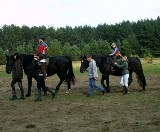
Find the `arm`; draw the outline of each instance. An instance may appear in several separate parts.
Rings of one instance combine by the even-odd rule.
[[[98,77],[97,68],[95,61],[92,62],[92,67],[93,77],[96,78]]]
[[[115,64],[118,68],[122,68],[125,67],[124,63],[121,65],[120,65],[116,63]]]
[[[117,46],[114,50],[114,51],[111,55],[111,56],[115,56],[117,54],[118,50]]]

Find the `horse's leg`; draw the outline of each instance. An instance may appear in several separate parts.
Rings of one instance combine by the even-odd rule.
[[[133,80],[132,75],[133,72],[131,70],[129,73],[128,86],[130,86],[130,84],[131,84]]]
[[[58,93],[59,89],[59,88],[65,79],[64,78],[60,78],[60,81],[56,87],[55,94]]]
[[[45,86],[46,87],[42,87],[44,94],[45,96],[47,93],[47,87]],[[33,76],[33,77],[36,81],[37,83],[38,79],[38,76]]]
[[[27,75],[28,85],[28,93],[27,91],[26,97],[30,97],[31,96],[31,92],[32,82],[32,77],[28,76]]]
[[[104,83],[105,78],[103,74],[101,78],[101,83],[103,87],[104,87],[107,92],[111,92],[110,91],[108,88],[107,86],[106,88],[106,85]]]
[[[109,75],[104,76],[106,77],[106,82],[107,88],[107,92],[110,92],[109,79]]]
[[[137,77],[138,81],[136,82],[140,83],[138,84],[144,88],[141,90],[145,91],[146,82],[145,79],[144,75],[142,75],[138,73],[137,72]]]
[[[71,80],[67,81],[67,89],[66,93],[69,93],[70,91],[71,85],[70,81]]]
[[[102,74],[101,83],[104,88],[105,88],[106,92],[110,92],[109,83],[109,77],[108,75],[108,79],[103,75]],[[106,80],[107,87],[105,84],[104,84],[104,80]]]

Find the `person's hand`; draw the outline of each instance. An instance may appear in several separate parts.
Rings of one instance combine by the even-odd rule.
[[[97,82],[98,78],[98,77],[94,77],[94,78]]]

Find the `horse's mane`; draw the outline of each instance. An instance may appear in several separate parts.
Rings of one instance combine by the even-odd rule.
[[[103,63],[108,63],[109,65],[113,65],[113,58],[111,56],[107,55],[101,56],[97,55],[93,55],[92,58],[95,59],[98,64]]]

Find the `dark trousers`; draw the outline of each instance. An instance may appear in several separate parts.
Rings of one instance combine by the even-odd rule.
[[[13,78],[11,83],[12,93],[14,95],[16,95],[15,86],[16,82],[17,82],[20,89],[21,95],[22,96],[24,96],[24,92],[22,84],[22,79],[14,78]]]
[[[39,76],[38,78],[37,85],[38,90],[42,90],[40,89],[42,88],[44,92],[47,92],[47,89],[45,85],[44,78],[43,76]]]
[[[42,100],[41,97],[41,87],[46,94],[47,90],[47,89],[45,85],[44,77],[42,76],[38,76],[37,85],[38,91],[38,95],[36,101],[41,101]]]

